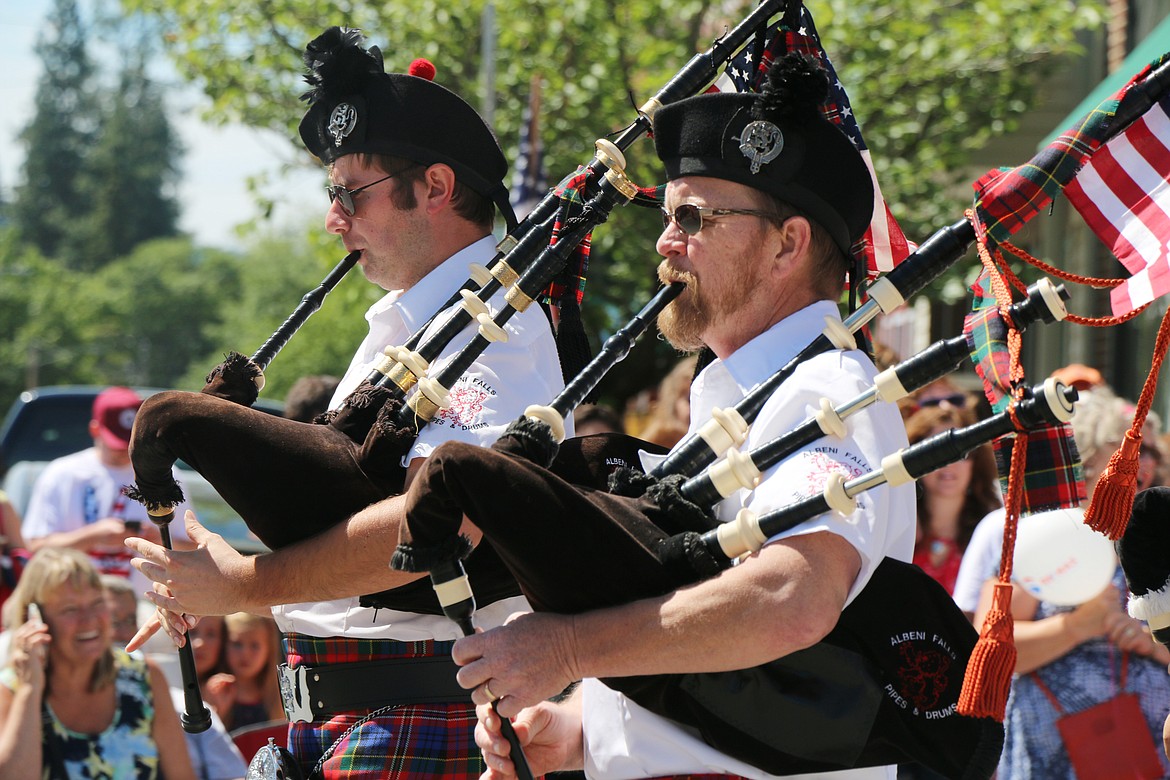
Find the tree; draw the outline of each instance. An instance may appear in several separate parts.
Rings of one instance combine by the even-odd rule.
[[[86,156],[96,136],[99,111],[93,90],[94,68],[86,49],[87,32],[79,16],[76,0],[55,0],[45,28],[38,38],[39,55],[44,67],[44,74],[36,92],[33,118],[19,135],[27,150],[23,168],[23,183],[16,188],[12,215],[23,239],[33,244],[47,257],[57,255],[74,220],[86,210],[85,197],[78,185]]]
[[[101,122],[96,143],[87,156],[78,185],[89,208],[67,235],[62,249],[72,266],[84,270],[94,270],[128,254],[144,241],[176,236],[179,210],[175,195],[179,146],[168,119],[159,89],[146,74],[144,61],[145,47],[130,51],[132,61],[125,66]]]
[[[0,332],[0,398],[12,399],[23,389],[39,384],[87,381],[73,372],[73,360],[77,354],[78,336],[72,320],[81,278],[47,259],[30,244],[18,240],[17,232],[12,228],[0,230]]]
[[[1100,22],[1099,5],[1068,0],[979,0],[973,3],[932,0],[808,0],[829,53],[849,91],[874,156],[884,190],[912,240],[958,219],[968,194],[955,195],[966,155],[993,135],[1007,132],[1030,106],[1038,83],[1061,54],[1076,49],[1075,32]],[[532,74],[544,78],[542,134],[549,173],[554,181],[591,157],[594,139],[620,129],[634,117],[634,107],[656,92],[689,58],[746,15],[754,3],[747,0],[623,3],[534,1],[496,4],[495,127],[509,159],[515,159],[519,125]],[[183,77],[202,85],[211,102],[208,115],[213,121],[236,122],[279,131],[300,147],[295,129],[305,107],[293,98],[303,92],[301,55],[305,43],[330,24],[360,27],[384,50],[388,69],[404,70],[413,57],[425,56],[437,63],[437,81],[476,102],[481,100],[481,15],[487,0],[472,0],[455,6],[435,0],[367,4],[338,0],[122,0],[127,9],[152,15],[167,32],[166,47]],[[605,335],[643,303],[656,282],[651,238],[659,229],[658,215],[628,206],[615,211],[608,224],[596,232],[585,315],[593,334]],[[627,150],[631,179],[644,186],[664,179],[648,141]],[[660,344],[631,385],[648,386],[675,357]]]
[[[73,318],[81,338],[74,370],[131,384],[170,387],[179,381],[191,364],[215,346],[212,330],[222,318],[224,309],[240,296],[240,265],[238,259],[220,251],[195,248],[187,239],[162,239],[141,243],[132,253],[87,276],[77,293],[87,306],[76,308]]]

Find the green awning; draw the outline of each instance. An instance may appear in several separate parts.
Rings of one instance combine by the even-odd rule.
[[[1167,17],[1144,38],[1141,42],[1124,60],[1120,67],[1100,82],[1093,91],[1078,104],[1052,131],[1047,137],[1038,144],[1038,149],[1043,149],[1103,101],[1110,97],[1144,67],[1166,52],[1170,51],[1170,17]]]

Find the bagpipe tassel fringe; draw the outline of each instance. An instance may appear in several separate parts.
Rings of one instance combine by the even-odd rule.
[[[1085,516],[1086,525],[1113,540],[1119,539],[1123,534],[1129,519],[1135,496],[1139,463],[1141,436],[1127,430],[1121,446],[1111,457],[1096,486]]]
[[[1143,428],[1154,398],[1162,365],[1170,348],[1170,311],[1168,309],[1161,322],[1155,342],[1151,367],[1137,401],[1133,422],[1126,434],[1119,450],[1114,453],[1097,484],[1085,516],[1085,524],[1113,540],[1120,540],[1129,521],[1135,495]]]
[[[1012,585],[1004,583],[996,583],[992,605],[984,621],[980,637],[972,651],[958,702],[958,712],[964,716],[993,718],[1000,723],[1004,720],[1011,679],[1016,665],[1017,653],[1014,643],[1014,625],[1011,613]]]

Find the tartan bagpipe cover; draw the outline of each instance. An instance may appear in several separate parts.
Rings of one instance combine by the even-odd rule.
[[[1119,104],[1131,88],[1149,74],[1149,66],[1124,87],[1096,107],[1025,164],[1009,169],[993,169],[975,182],[974,225],[978,242],[990,251],[1006,241],[1027,222],[1047,208],[1079,172],[1091,155],[1110,138]],[[1051,424],[1028,432],[1020,514],[1078,506],[1086,494],[1079,457],[1069,424]],[[1020,383],[1011,376],[1008,326],[998,314],[998,304],[1009,304],[986,294],[984,287],[991,273],[987,270],[972,284],[973,304],[964,326],[971,346],[972,361],[983,382],[983,391],[995,412],[1004,411]],[[993,444],[1005,495],[1012,451],[1011,440],[1004,436]]]
[[[1060,508],[1077,507],[1086,495],[1079,454],[1073,438],[1071,426],[1067,424],[1046,424],[1028,431],[1020,513],[1027,514]],[[974,285],[976,305],[965,319],[964,328],[976,372],[982,380],[984,392],[995,413],[1005,411],[1012,399],[1012,393],[1016,386],[1011,377],[1008,341],[1009,328],[994,301],[985,302],[978,280]],[[1002,489],[1007,496],[1007,476],[1010,472],[1012,445],[1010,437],[1001,437],[992,442]]]

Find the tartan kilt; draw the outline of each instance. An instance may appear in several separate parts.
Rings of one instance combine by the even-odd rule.
[[[469,695],[467,703],[400,705],[354,727],[371,709],[322,717],[309,723],[290,723],[288,748],[296,758],[306,777],[324,753],[340,739],[328,760],[323,764],[321,776],[327,780],[372,780],[384,778],[431,777],[453,780],[473,780],[487,770],[481,753],[474,741],[475,709]],[[290,633],[282,637],[288,665],[320,665],[393,658],[449,655],[452,642],[419,641],[415,642],[337,637],[322,638]]]

